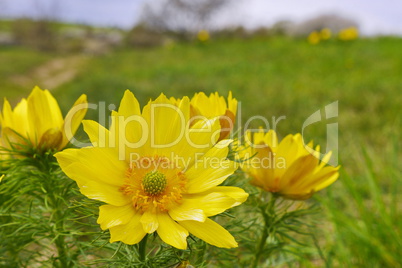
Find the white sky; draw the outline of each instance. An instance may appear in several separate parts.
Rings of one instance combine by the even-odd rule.
[[[248,28],[270,25],[279,20],[287,19],[298,22],[322,14],[337,14],[352,18],[359,22],[363,33],[370,34],[397,34],[402,35],[402,0],[275,0],[238,0],[237,4],[232,7],[222,11],[218,18],[219,23],[233,25],[242,25]],[[100,25],[115,26],[129,28],[137,21],[144,0],[25,0],[0,0],[0,17],[31,16],[46,14],[66,21]]]

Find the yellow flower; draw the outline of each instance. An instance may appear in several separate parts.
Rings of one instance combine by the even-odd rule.
[[[197,122],[196,118],[205,117],[211,119],[218,116],[221,126],[221,132],[220,136],[218,140],[222,140],[228,137],[230,133],[234,126],[237,109],[238,101],[232,97],[232,92],[229,92],[228,98],[226,103],[224,96],[219,96],[218,92],[211,93],[209,97],[205,95],[205,93],[201,92],[195,94],[191,101],[191,117],[194,118],[193,123]]]
[[[250,183],[261,188],[266,191],[277,193],[288,199],[302,200],[310,198],[314,193],[328,186],[338,179],[339,174],[338,171],[339,167],[325,166],[331,157],[331,153],[326,154],[320,163],[318,159],[319,153],[319,145],[313,150],[311,141],[308,145],[308,150],[304,145],[303,140],[300,134],[286,136],[278,145],[277,134],[272,130],[265,134],[262,130],[252,136],[249,131],[246,135],[246,144],[239,148],[239,157],[247,160],[243,163],[241,168],[252,178]]]
[[[309,43],[314,45],[319,43],[320,41],[320,33],[316,31],[314,31],[310,33],[307,39]]]
[[[127,244],[135,244],[141,241],[146,234],[156,232],[163,241],[179,249],[185,249],[187,245],[186,239],[189,233],[215,246],[229,248],[236,247],[237,243],[229,232],[208,217],[216,215],[245,201],[248,195],[240,188],[234,187],[218,186],[238,168],[235,163],[226,159],[231,140],[224,140],[217,143],[217,138],[220,128],[218,119],[197,122],[193,127],[189,128],[190,106],[189,100],[186,96],[178,102],[168,99],[162,94],[155,100],[148,103],[141,112],[138,101],[130,91],[126,91],[121,101],[118,111],[112,111],[112,122],[109,131],[94,121],[83,120],[84,129],[94,146],[78,149],[68,149],[55,155],[63,171],[78,184],[82,193],[89,198],[106,202],[100,208],[98,222],[103,230],[109,229],[111,235],[110,242],[121,241]]]
[[[194,268],[194,266],[192,266],[188,260],[187,261],[183,261],[173,268]]]
[[[27,99],[23,98],[16,106],[13,111],[10,104],[7,100],[4,101],[3,110],[0,114],[1,130],[1,143],[8,148],[19,148],[22,146],[26,146],[41,150],[53,149],[60,150],[66,146],[77,130],[87,110],[87,104],[86,95],[81,95],[70,110],[64,120],[58,104],[58,103],[48,90],[42,90],[38,87],[35,87]]]
[[[323,40],[327,40],[331,38],[332,33],[330,29],[328,28],[323,28],[320,32],[320,38]]]
[[[204,42],[208,41],[210,39],[210,35],[208,31],[206,30],[201,30],[197,33],[197,37],[199,41]]]
[[[358,29],[355,27],[348,27],[350,28],[346,28],[340,31],[338,34],[339,39],[344,41],[348,41],[357,39],[359,34]]]

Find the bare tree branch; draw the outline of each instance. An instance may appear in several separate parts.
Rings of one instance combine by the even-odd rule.
[[[234,2],[234,0],[155,0],[146,3],[143,8],[141,21],[150,27],[162,31],[172,31],[182,33],[187,33],[196,32],[202,29],[208,29],[213,26],[212,23],[213,16],[223,8]]]

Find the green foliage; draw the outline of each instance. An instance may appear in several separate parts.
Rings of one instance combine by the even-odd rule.
[[[19,98],[23,96],[26,97],[35,85],[30,88],[25,88],[20,85],[21,74],[29,73],[29,72],[43,63],[51,59],[52,55],[47,53],[43,53],[37,52],[29,49],[23,48],[0,47],[0,80],[1,82],[0,93],[3,99],[5,97],[14,102],[17,97]]]
[[[320,198],[321,202],[325,204],[334,233],[329,236],[334,240],[334,244],[329,246],[328,256],[331,266],[352,267],[368,266],[373,267],[400,267],[400,253],[402,249],[402,224],[400,220],[402,216],[400,195],[401,175],[399,149],[400,141],[393,141],[394,146],[386,159],[369,153],[366,149],[358,150],[366,171],[363,175],[352,177],[344,171],[341,175],[340,186],[327,197]]]

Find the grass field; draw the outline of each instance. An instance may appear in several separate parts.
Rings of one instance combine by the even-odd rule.
[[[339,101],[339,117],[325,122],[321,122],[306,128],[306,137],[324,145],[326,141],[326,124],[339,122],[339,156],[342,169],[339,181],[316,197],[324,205],[320,243],[323,260],[314,265],[324,267],[401,267],[400,254],[402,250],[402,218],[401,181],[401,160],[400,143],[402,95],[402,39],[385,37],[344,42],[331,41],[314,46],[305,41],[282,38],[267,38],[248,40],[218,40],[203,44],[174,44],[168,47],[148,49],[122,49],[103,56],[94,56],[84,61],[75,78],[57,88],[51,89],[65,111],[82,92],[87,94],[90,102],[95,103],[102,101],[117,105],[125,89],[131,89],[142,104],[164,92],[168,96],[180,97],[200,91],[211,92],[218,91],[225,96],[230,89],[236,98],[241,101],[241,117],[243,122],[255,115],[265,116],[272,123],[271,117],[287,116],[278,123],[277,130],[282,137],[287,134],[301,132],[303,123],[312,113],[335,101]],[[29,75],[34,68],[55,56],[19,48],[0,48],[0,95],[13,99],[29,93],[32,88],[22,88],[12,79],[17,75]],[[97,119],[99,111],[89,111],[88,118]],[[315,267],[310,260],[301,261],[302,266]],[[251,125],[257,128],[262,122],[255,121]]]

